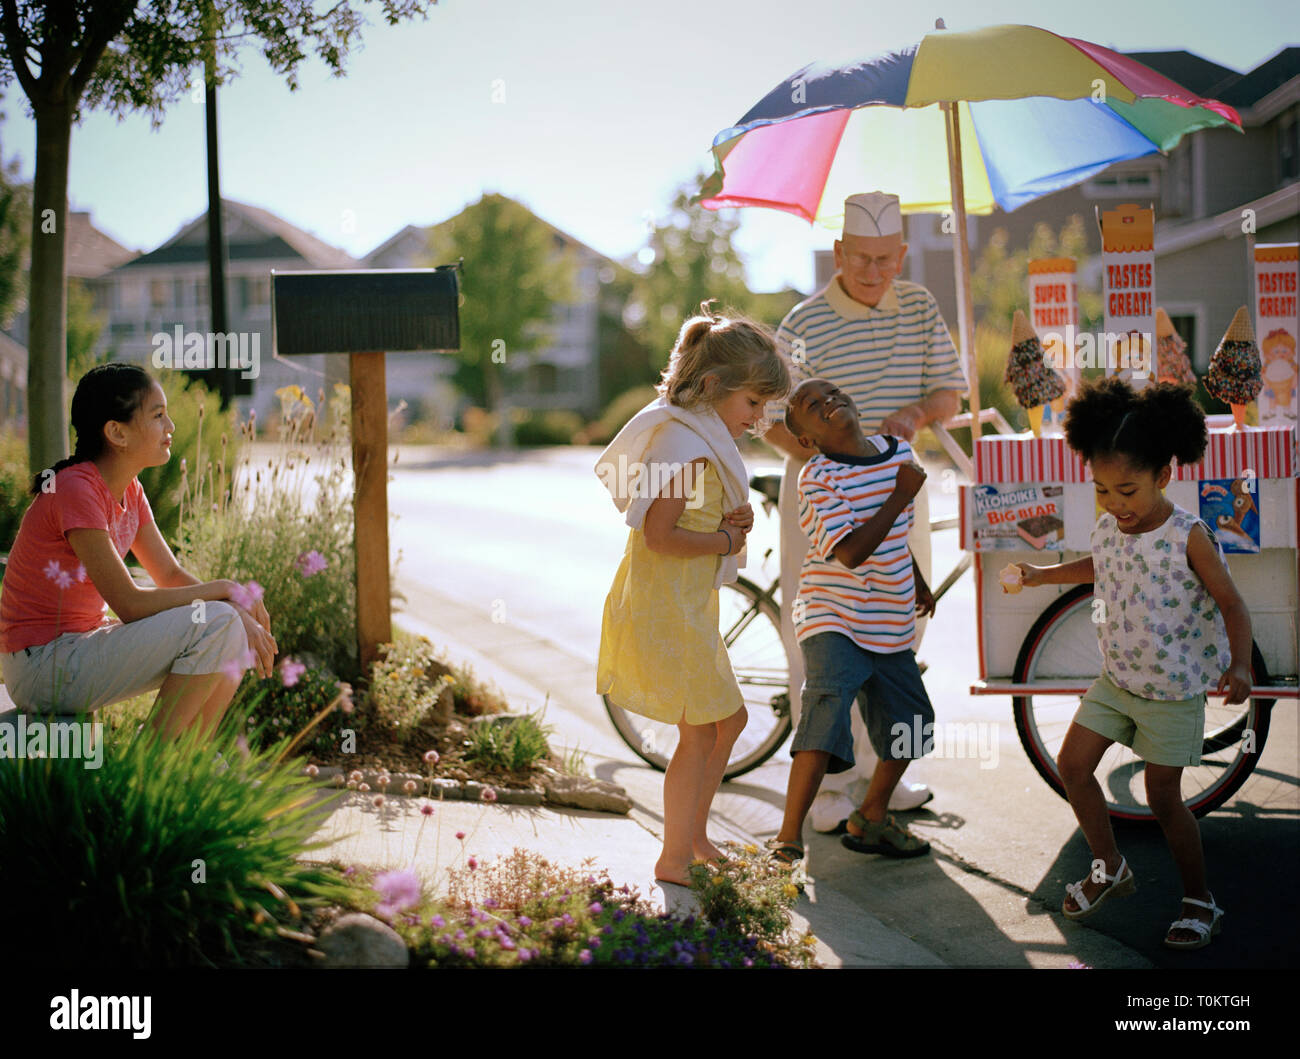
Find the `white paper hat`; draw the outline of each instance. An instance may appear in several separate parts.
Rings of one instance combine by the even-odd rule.
[[[902,234],[902,220],[899,196],[875,191],[851,195],[845,201],[844,235],[873,237]]]

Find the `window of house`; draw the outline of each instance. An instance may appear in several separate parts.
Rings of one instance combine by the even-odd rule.
[[[150,280],[150,307],[152,312],[161,313],[166,308],[169,296],[169,284],[167,280],[161,279]]]
[[[1159,170],[1154,167],[1139,169],[1118,169],[1112,168],[1084,182],[1082,189],[1084,195],[1091,198],[1136,197],[1135,201],[1159,195]]]
[[[1277,126],[1278,157],[1280,182],[1300,177],[1300,106],[1296,106],[1280,115]]]

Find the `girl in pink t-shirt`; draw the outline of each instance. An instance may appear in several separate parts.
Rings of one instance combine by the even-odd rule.
[[[34,476],[31,502],[11,550],[0,594],[0,659],[8,692],[19,707],[30,712],[67,713],[92,709],[157,688],[159,692],[150,721],[157,730],[171,735],[196,725],[212,731],[230,704],[244,669],[253,664],[262,677],[271,674],[276,648],[265,607],[233,580],[202,582],[182,569],[158,530],[137,475],[141,470],[168,462],[173,429],[162,388],[139,366],[115,363],[95,367],[79,381],[70,412],[77,439],[73,456]],[[131,550],[158,587],[143,588],[134,582],[122,560]],[[109,621],[106,605],[122,620]]]

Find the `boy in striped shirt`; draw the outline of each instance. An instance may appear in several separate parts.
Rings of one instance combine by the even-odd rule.
[[[886,435],[864,436],[854,402],[827,379],[808,379],[790,396],[785,423],[802,443],[819,450],[804,466],[799,478],[800,522],[811,543],[802,567],[794,609],[796,632],[805,666],[801,716],[791,748],[793,757],[782,829],[768,844],[776,858],[791,865],[803,857],[802,823],[825,775],[850,769],[854,762],[850,712],[856,697],[873,747],[880,758],[862,805],[850,816],[842,843],[853,851],[909,858],[927,853],[930,845],[897,824],[886,812],[889,797],[905,772],[915,748],[929,749],[934,715],[911,648],[917,613],[933,615],[935,602],[907,546],[913,499],[926,480],[906,441]]]

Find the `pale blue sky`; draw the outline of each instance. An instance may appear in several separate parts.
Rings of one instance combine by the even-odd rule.
[[[647,217],[663,213],[676,185],[706,163],[713,136],[734,122],[780,80],[814,59],[871,54],[916,40],[942,15],[951,30],[1008,22],[1032,24],[1122,50],[1185,49],[1236,70],[1248,70],[1300,38],[1300,17],[1292,0],[1241,0],[1231,5],[1203,0],[1069,0],[970,0],[933,6],[868,0],[660,0],[652,4],[619,0],[443,0],[424,21],[389,27],[373,20],[341,79],[331,79],[316,62],[300,68],[300,89],[292,94],[254,49],[243,52],[243,74],[220,95],[222,194],[272,211],[355,255],[365,254],[406,224],[439,222],[489,190],[517,197],[547,220],[615,259],[633,254],[643,244]],[[93,112],[73,133],[69,196],[73,208],[91,210],[95,224],[128,247],[150,250],[206,209],[203,107],[187,98],[173,105],[156,132],[142,116],[119,121]],[[745,209],[739,242],[755,289],[812,285],[811,250],[829,245],[833,235],[775,211]],[[5,99],[0,147],[31,176],[36,136],[16,84]],[[493,102],[494,88],[504,88],[504,102]]]

